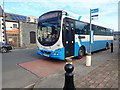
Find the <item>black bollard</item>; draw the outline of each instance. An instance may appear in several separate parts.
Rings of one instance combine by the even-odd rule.
[[[113,43],[111,43],[111,52],[113,52]]]
[[[74,74],[71,72],[74,70],[74,66],[72,64],[68,63],[69,64],[66,64],[64,68],[66,72],[65,75],[65,82],[63,90],[76,90],[74,84]]]

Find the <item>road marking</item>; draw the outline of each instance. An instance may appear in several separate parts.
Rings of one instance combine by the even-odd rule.
[[[33,84],[31,84],[23,88],[33,88],[35,84],[34,82]]]
[[[75,57],[73,56],[69,56],[71,57],[67,57],[64,59],[69,59]]]

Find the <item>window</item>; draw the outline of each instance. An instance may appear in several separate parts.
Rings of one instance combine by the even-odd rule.
[[[66,22],[66,30],[69,30],[69,24],[70,23]]]
[[[38,35],[38,41],[43,45],[48,46],[52,45],[56,43],[59,37],[60,33],[60,30],[59,23],[56,19],[56,21],[51,21],[39,23],[37,37]]]
[[[78,34],[88,34],[89,29],[90,25],[89,27],[90,24],[77,21],[75,21],[75,33]]]
[[[112,36],[113,35],[113,31],[110,29],[106,29],[106,35],[108,36]]]
[[[30,34],[30,43],[36,43],[36,36],[34,31],[31,31]]]
[[[72,22],[71,25],[72,29],[74,26],[74,24]]]
[[[13,28],[17,28],[17,24],[13,24]]]
[[[106,35],[106,28],[101,27],[101,35]]]
[[[29,22],[30,21],[30,17],[27,17],[27,21]]]
[[[99,26],[93,25],[94,35],[106,35],[106,28],[101,27]]]
[[[94,33],[95,36],[97,32],[97,26],[96,25],[92,25],[92,29]]]
[[[34,19],[35,24],[37,21],[37,19]]]
[[[74,30],[74,25],[75,24],[71,23],[71,30]]]
[[[77,21],[75,21],[75,33],[78,34],[85,34],[89,35],[90,31],[90,24],[88,23]],[[113,35],[113,31],[110,29],[109,29],[99,26],[92,24],[91,30],[92,29],[94,31],[94,35],[103,35],[106,36],[104,35],[111,36]]]

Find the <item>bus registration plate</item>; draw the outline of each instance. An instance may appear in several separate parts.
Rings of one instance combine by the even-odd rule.
[[[49,55],[45,54],[43,54],[44,56],[49,57]]]

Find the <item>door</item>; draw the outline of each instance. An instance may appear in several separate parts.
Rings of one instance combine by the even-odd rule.
[[[74,22],[73,21],[69,19],[65,19],[64,22],[63,36],[63,44],[65,48],[65,58],[68,57],[74,56],[74,31],[75,33],[74,26]]]
[[[32,31],[30,33],[30,43],[34,44],[35,42],[36,44],[36,38],[35,33],[36,32]]]

